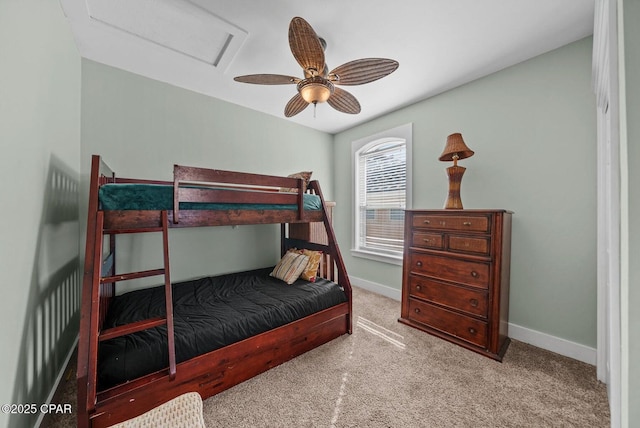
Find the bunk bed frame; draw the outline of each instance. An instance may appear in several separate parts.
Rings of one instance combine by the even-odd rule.
[[[93,155],[91,167],[84,274],[83,278],[77,374],[78,396],[78,427],[102,427],[112,425],[139,415],[186,392],[197,391],[204,399],[227,389],[310,350],[352,331],[352,308],[351,285],[335,238],[326,204],[317,180],[310,182],[306,191],[320,196],[322,208],[318,210],[305,210],[303,204],[304,185],[301,179],[179,166],[174,165],[174,182],[118,178],[99,156]],[[293,247],[324,251],[319,275],[341,285],[348,301],[274,329],[176,364],[173,331],[173,319],[167,229],[183,227],[281,223],[281,254]],[[102,391],[97,390],[98,342],[166,324],[170,363],[168,368]],[[166,317],[150,319],[110,329],[102,328],[112,297],[116,295],[116,282],[153,275],[164,275],[166,307]],[[102,210],[99,201],[99,187],[109,183],[129,183],[173,185],[174,210]],[[163,234],[164,268],[142,272],[117,273],[115,265],[116,239],[117,234],[159,232]],[[179,208],[182,202],[261,203],[296,204],[295,210],[261,209],[192,210]],[[288,237],[288,223],[322,222],[326,231],[327,245]],[[277,187],[295,189],[295,193],[273,191]],[[215,189],[198,187],[204,183],[216,183]]]

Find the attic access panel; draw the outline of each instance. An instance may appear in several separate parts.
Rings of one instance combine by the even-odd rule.
[[[247,36],[247,32],[216,15],[186,0],[137,0],[133,2],[129,0],[87,0],[87,10],[90,18],[127,33],[131,36],[151,42],[206,63],[224,72]]]

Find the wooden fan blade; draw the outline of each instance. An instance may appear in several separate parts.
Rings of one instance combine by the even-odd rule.
[[[333,93],[326,102],[335,109],[342,112],[350,114],[357,114],[361,112],[361,107],[357,99],[350,93],[340,88],[335,87]]]
[[[396,60],[380,58],[366,58],[352,61],[337,67],[329,73],[329,78],[335,85],[359,85],[371,82],[377,80],[390,74],[398,68],[399,64]]]
[[[296,84],[301,80],[295,77],[282,75],[270,74],[255,74],[253,75],[246,75],[234,77],[234,80],[238,82],[255,84],[270,85],[292,84]]]
[[[285,117],[291,117],[301,112],[309,105],[302,97],[298,92],[295,96],[290,99],[285,108]]]
[[[291,22],[289,28],[289,42],[292,53],[296,60],[308,75],[321,75],[325,67],[325,62],[323,46],[319,38],[309,23],[302,18],[298,17],[294,17]]]

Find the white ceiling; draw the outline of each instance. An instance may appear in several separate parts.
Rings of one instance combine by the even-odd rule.
[[[594,0],[400,0],[395,2],[376,0],[269,1],[239,0],[61,0],[82,56],[89,59],[259,111],[322,131],[335,133],[590,35],[593,30]],[[315,115],[312,106],[290,119],[284,118],[284,107],[296,91],[295,85],[262,86],[234,82],[234,75],[269,73],[302,77],[302,71],[292,55],[288,43],[288,25],[293,16],[303,17],[328,44],[325,55],[329,69],[358,58],[383,57],[397,60],[400,65],[396,72],[380,80],[367,84],[345,88],[360,101],[362,112],[356,116],[338,112],[325,103],[318,105]]]

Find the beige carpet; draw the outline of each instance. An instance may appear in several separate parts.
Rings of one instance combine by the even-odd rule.
[[[515,341],[510,345],[503,362],[499,363],[397,322],[400,310],[399,302],[359,289],[354,289],[354,334],[339,338],[233,388],[204,401],[204,416],[207,427],[372,427],[606,427],[610,425],[605,386],[596,380],[595,367]],[[44,426],[62,427],[75,426],[70,420],[47,420]]]

